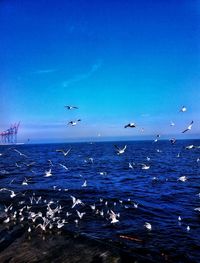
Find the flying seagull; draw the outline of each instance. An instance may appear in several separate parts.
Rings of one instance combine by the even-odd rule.
[[[173,139],[170,139],[171,144],[175,144],[176,143],[176,139],[175,138],[171,138]]]
[[[135,123],[128,123],[128,124],[123,127],[125,128],[135,128],[136,127]]]
[[[184,105],[180,110],[180,112],[186,112],[187,110],[187,109]]]
[[[62,152],[64,156],[67,156],[71,150],[72,148],[68,149],[66,152],[62,149],[57,149],[56,152]]]
[[[64,105],[66,106],[63,106],[69,110],[76,109],[78,109],[78,107],[74,106]]]
[[[189,145],[184,148],[188,150],[195,148],[195,146],[193,145]]]
[[[21,156],[27,157],[28,156],[22,153],[16,149],[13,150],[16,152]]]
[[[193,120],[188,127],[183,131],[181,132],[184,133],[188,131],[191,130],[193,124]]]
[[[68,122],[68,126],[70,124],[72,126],[78,125],[76,124],[82,120],[80,119],[76,120],[78,121],[72,121]]]
[[[145,222],[144,226],[149,230],[152,230],[152,227],[150,223],[146,222]]]
[[[117,149],[117,154],[119,155],[124,153],[126,149],[127,145],[124,146],[124,148],[120,148],[116,145],[113,146]]]
[[[170,126],[175,126],[175,123],[171,121],[170,124]]]

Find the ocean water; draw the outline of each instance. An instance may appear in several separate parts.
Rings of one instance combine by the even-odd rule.
[[[42,222],[40,217],[34,227],[28,216],[30,211],[41,212],[45,216],[47,205],[52,200],[51,208],[61,205],[58,217],[67,221],[61,229],[79,233],[103,242],[107,242],[137,257],[139,263],[141,257],[157,262],[161,261],[178,262],[200,262],[200,212],[194,209],[200,207],[200,160],[200,148],[195,148],[188,150],[184,148],[192,144],[196,146],[200,145],[200,140],[180,140],[173,145],[168,141],[159,141],[155,143],[151,141],[142,141],[114,142],[49,144],[6,146],[0,146],[0,201],[0,210],[5,218],[1,222],[1,230],[8,225],[19,224],[22,220],[27,232],[29,225],[33,231],[37,232],[40,227],[34,228],[37,224]],[[125,152],[118,156],[116,152],[115,144],[121,147],[127,145]],[[84,203],[78,204],[72,209],[72,196],[79,199]],[[67,156],[55,150],[62,149],[67,150],[72,148]],[[112,210],[116,215],[118,222],[111,223]],[[51,169],[51,176],[45,178],[45,171],[49,171]],[[11,205],[12,209],[5,213],[5,206]],[[32,208],[25,207],[20,215],[18,210],[28,205]],[[142,164],[146,164],[150,169],[142,169]],[[81,220],[76,210],[84,214]],[[146,222],[151,225],[151,230],[145,227]],[[179,180],[181,176],[186,176],[186,181]],[[10,189],[17,195],[12,198]],[[11,220],[7,224],[5,221],[8,216]],[[90,207],[95,204],[95,211]],[[15,149],[19,151],[25,155],[20,155]],[[28,183],[22,184],[26,178]],[[14,219],[14,211],[18,211]],[[56,228],[56,223],[53,223],[53,228]],[[66,169],[61,165],[65,165],[69,169]],[[72,215],[67,217],[66,212]]]

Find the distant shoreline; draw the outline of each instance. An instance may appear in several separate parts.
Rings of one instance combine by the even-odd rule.
[[[150,142],[154,143],[153,139],[134,140],[129,140],[131,139],[125,140],[120,140],[114,139],[112,140],[99,140],[95,141],[91,140],[83,141],[75,141],[51,142],[33,142],[23,143],[19,143],[11,144],[13,143],[5,144],[0,144],[0,146],[8,146],[25,145],[39,145],[60,144],[85,144],[107,143],[111,143],[116,142],[121,143],[138,142],[138,143],[143,142]],[[196,139],[177,139],[177,141],[199,141],[200,139],[194,138]],[[160,142],[167,142],[170,140],[168,139],[159,139],[159,142],[155,143],[155,145]]]

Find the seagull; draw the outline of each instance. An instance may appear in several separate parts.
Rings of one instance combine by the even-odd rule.
[[[152,230],[152,227],[150,223],[146,222],[145,222],[144,226],[149,230]]]
[[[180,181],[185,182],[188,178],[186,176],[182,176],[177,179]]]
[[[110,219],[112,219],[111,222],[113,224],[119,222],[118,218],[117,220],[117,215],[114,211],[110,210],[109,216],[110,214]]]
[[[82,187],[87,187],[87,182],[86,179],[82,185]]]
[[[128,124],[123,127],[125,128],[135,128],[136,127],[135,123],[128,123]]]
[[[134,167],[132,167],[136,164],[134,163],[132,163],[132,165],[130,161],[129,163],[129,167],[130,169],[134,169]]]
[[[16,162],[15,165],[16,167],[21,168],[22,166],[17,163],[19,162]]]
[[[59,163],[60,166],[64,168],[64,169],[68,171],[69,169],[64,165]]]
[[[12,208],[12,202],[8,207],[4,205],[5,209],[4,207],[5,214],[6,213],[10,210],[12,210],[13,206]]]
[[[193,145],[189,145],[184,148],[188,150],[195,148],[195,146]]]
[[[13,183],[14,182],[16,178],[15,178],[11,180],[9,184],[9,185]]]
[[[175,126],[175,123],[171,121],[170,124],[170,126]]]
[[[77,199],[73,196],[71,196],[73,203],[72,208],[73,208],[78,204],[84,205],[82,201],[79,199]]]
[[[48,161],[51,167],[52,165],[53,167],[53,164],[51,160],[49,159]]]
[[[38,224],[36,227],[36,228],[39,227],[44,231],[45,231],[47,226],[50,222],[50,220],[49,220],[44,217],[42,217],[43,221],[43,224]]]
[[[32,162],[28,164],[24,164],[28,167],[30,167],[34,165],[35,163],[36,162]]]
[[[96,209],[95,203],[94,205],[90,205],[91,209],[94,210]]]
[[[83,161],[86,163],[91,162],[89,163],[94,163],[94,158],[90,157],[87,158]]]
[[[73,215],[67,211],[66,213],[66,217],[70,217],[68,216]]]
[[[80,219],[82,219],[82,218],[86,213],[85,212],[81,213],[77,210],[76,211]]]
[[[61,149],[56,150],[56,152],[62,152],[64,156],[67,156],[71,150],[73,148],[68,149],[65,153],[65,151]]]
[[[11,192],[10,198],[11,197],[12,198],[16,196],[15,192],[6,188],[2,188],[1,190],[0,188],[0,191],[7,191]]]
[[[175,138],[171,138],[173,139],[170,139],[171,144],[175,144],[176,143],[176,139]]]
[[[127,147],[127,145],[124,146],[124,148],[120,148],[116,145],[113,146],[117,149],[117,154],[119,155],[124,153]]]
[[[180,112],[186,112],[187,110],[187,109],[184,105],[180,110]]]
[[[190,231],[190,226],[187,226],[186,230],[187,228],[187,231]]]
[[[18,153],[19,153],[20,157],[21,156],[27,157],[28,156],[22,153],[16,149],[13,150]]]
[[[156,139],[154,139],[154,142],[157,142],[158,141],[158,137],[159,139],[161,135],[159,134],[157,134],[156,137]]]
[[[66,106],[63,106],[69,110],[76,109],[78,109],[78,107],[74,106],[64,105]]]
[[[45,171],[45,177],[49,177],[52,176],[51,169],[48,170],[50,171]]]
[[[107,175],[107,172],[99,172],[100,175]]]
[[[28,185],[29,180],[32,180],[30,179],[25,178],[23,182],[22,181],[22,185]]]
[[[146,164],[140,164],[142,165],[142,169],[145,170],[149,169],[151,167],[146,165]]]
[[[193,124],[193,120],[188,127],[183,131],[181,132],[183,133],[188,132],[186,131],[191,130]]]
[[[4,223],[8,223],[10,220],[9,216],[8,218],[3,221]]]
[[[76,120],[78,121],[72,121],[68,122],[68,126],[70,124],[72,126],[78,125],[76,124],[82,120],[80,119]]]

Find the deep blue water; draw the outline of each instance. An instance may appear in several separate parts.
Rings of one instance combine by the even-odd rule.
[[[139,255],[144,250],[152,255],[163,253],[176,262],[200,262],[200,212],[193,210],[200,206],[200,164],[197,160],[200,156],[200,148],[188,150],[184,147],[192,144],[196,146],[200,145],[200,140],[178,141],[172,146],[169,141],[159,141],[155,143],[148,141],[91,143],[55,144],[0,146],[0,188],[6,188],[12,190],[17,194],[14,198],[10,198],[10,192],[1,190],[0,195],[1,211],[4,211],[4,205],[13,204],[13,210],[9,214],[26,204],[30,205],[29,197],[34,196],[35,198],[42,197],[38,204],[34,203],[31,209],[44,212],[45,204],[51,200],[56,201],[63,207],[60,216],[69,222],[63,227],[72,231],[83,233],[101,240],[112,240],[116,244]],[[119,222],[112,224],[108,214],[110,210],[120,214]],[[119,156],[116,153],[114,144],[121,146],[128,145],[125,153]],[[78,205],[73,209],[71,195],[82,200],[84,206]],[[76,210],[86,213],[77,225],[74,221],[78,218]],[[66,149],[72,148],[66,157],[56,149]],[[49,177],[44,177],[46,171],[50,169],[53,174]],[[120,235],[136,238],[136,240],[128,240],[120,237]],[[150,223],[153,229],[149,230],[144,226],[145,222]],[[141,164],[150,165],[149,169],[143,171]],[[178,180],[182,175],[188,177],[185,182]],[[24,178],[29,179],[28,185],[22,185]],[[95,204],[97,212],[92,210],[90,206]],[[27,156],[21,156],[14,149],[18,150]],[[67,211],[72,214],[68,219],[65,215]],[[64,164],[68,169],[66,170],[58,164]],[[134,161],[133,170],[128,166]],[[82,186],[86,179],[87,187]],[[97,211],[103,211],[103,217]],[[35,162],[30,166],[26,165]],[[25,203],[20,204],[24,199]],[[138,204],[137,208],[133,204]],[[179,215],[182,220],[178,220]],[[190,230],[186,230],[189,225]]]

